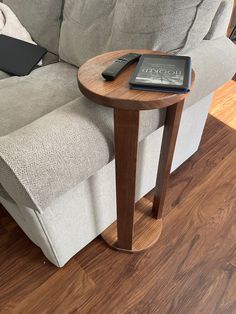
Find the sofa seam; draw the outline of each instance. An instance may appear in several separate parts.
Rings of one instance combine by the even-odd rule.
[[[62,0],[61,8],[60,17],[59,15],[60,26],[60,28],[63,20],[64,14],[65,3],[65,0]]]
[[[58,267],[60,267],[59,259],[57,255],[56,250],[53,245],[51,241],[45,225],[42,220],[41,220],[39,216],[39,212],[34,209],[34,212],[41,227],[47,240],[53,254],[56,261]]]
[[[37,240],[37,237],[36,237],[31,224],[29,224],[25,216],[25,212],[23,208],[19,204],[15,203],[15,204],[21,215],[21,216],[25,223],[28,227],[31,233],[31,237],[32,237],[34,241],[33,240],[34,244],[36,244],[38,247],[39,245],[39,244]]]

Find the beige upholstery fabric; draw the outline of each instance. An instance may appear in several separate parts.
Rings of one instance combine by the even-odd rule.
[[[232,13],[232,9],[234,4],[234,0],[222,0],[212,22],[211,28],[205,38],[206,39],[214,39],[226,35],[229,23],[230,18]]]
[[[0,80],[4,79],[10,76],[6,73],[0,70]]]
[[[14,202],[7,192],[6,191],[0,183],[0,196],[6,200],[8,200],[10,202],[14,203]]]
[[[41,212],[55,199],[67,190],[89,177],[105,165],[114,158],[113,145],[113,113],[111,109],[93,104],[85,98],[81,97],[22,128],[4,137],[0,138],[0,154],[4,159],[0,160],[0,181],[9,194],[12,195],[17,202],[38,210]],[[149,134],[163,124],[165,115],[163,111],[148,111],[142,113],[141,122],[140,139]],[[16,160],[13,155],[17,156]]]
[[[0,80],[0,93],[1,97],[0,106],[0,136],[3,136],[20,128],[28,124],[79,96],[80,94],[77,84],[77,68],[62,62],[40,68],[32,72],[29,76],[21,77],[11,77],[4,80]]]
[[[209,31],[213,19],[219,6],[221,0],[182,0],[178,1],[168,0],[95,0],[91,1],[79,0],[66,0],[65,4],[64,15],[61,32],[59,49],[60,57],[71,64],[80,65],[86,60],[103,52],[120,49],[131,48],[137,49],[139,48],[169,51],[173,51],[197,47]]]
[[[20,22],[18,18],[17,18],[15,14],[6,4],[0,3],[0,34],[3,35],[8,36],[28,42],[32,44],[36,44],[35,43],[32,39],[29,33],[25,28]]]
[[[9,6],[17,16],[20,21],[29,32],[36,43],[48,49],[49,51],[58,54],[58,46],[60,30],[60,21],[62,6],[62,0],[3,0],[2,2]]]

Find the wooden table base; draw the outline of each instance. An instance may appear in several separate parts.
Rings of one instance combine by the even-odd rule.
[[[124,110],[114,109],[115,139],[116,173],[117,203],[117,221],[105,230],[102,234],[103,238],[109,246],[120,251],[133,253],[143,251],[156,243],[160,236],[162,228],[162,215],[166,193],[174,151],[177,136],[183,107],[183,101],[168,107],[166,112],[166,116],[158,169],[155,192],[153,207],[151,212],[147,213],[138,213],[135,209],[135,194],[138,139],[139,121],[139,111],[132,110]]]
[[[186,94],[160,92],[150,92],[139,90],[134,90],[129,88],[129,80],[135,68],[135,64],[127,68],[116,80],[108,82],[102,79],[101,74],[107,66],[111,64],[113,60],[126,54],[132,52],[143,54],[154,54],[163,55],[163,52],[158,51],[140,50],[135,51],[123,50],[124,51],[109,52],[88,60],[85,64],[81,66],[78,72],[78,82],[81,92],[89,99],[95,103],[114,109],[115,160],[116,170],[117,222],[114,223],[103,232],[102,236],[109,246],[124,252],[139,252],[144,250],[156,243],[161,234],[162,226],[162,217],[169,177],[184,101]],[[157,176],[153,209],[146,213],[135,210],[135,196],[138,141],[140,110],[162,109],[166,107],[166,117]],[[192,72],[192,85],[194,81],[194,72]]]
[[[129,249],[120,248],[118,244],[117,229],[117,222],[115,222],[104,231],[101,235],[105,242],[113,249],[127,253],[135,253],[142,252],[146,250],[155,244],[158,240],[161,234],[162,230],[162,219],[158,219],[153,218],[151,208],[149,211],[145,210],[145,211],[139,209],[135,211],[134,220],[134,233],[133,238],[132,247]]]

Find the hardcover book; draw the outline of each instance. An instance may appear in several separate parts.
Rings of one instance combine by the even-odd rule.
[[[189,92],[191,83],[191,58],[184,56],[162,55],[143,55],[140,59],[137,66],[135,71],[129,83],[130,84],[130,88],[135,89],[155,91],[159,91],[181,93],[185,93]]]

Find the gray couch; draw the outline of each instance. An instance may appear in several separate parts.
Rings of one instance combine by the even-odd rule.
[[[196,74],[196,82],[193,90],[186,100],[176,147],[172,170],[176,169],[198,149],[214,90],[230,79],[235,74],[236,56],[236,48],[225,36],[233,4],[232,0],[148,0],[68,0],[64,3],[60,0],[20,0],[4,0],[14,11],[37,43],[47,48],[49,52],[44,61],[44,66],[34,71],[27,77],[11,77],[0,71],[0,201],[6,209],[33,242],[41,248],[45,255],[51,262],[60,267],[110,225],[116,218],[113,134],[113,114],[111,109],[95,105],[83,97],[77,87],[77,68],[86,60],[105,51],[128,48],[142,48],[167,51],[174,53],[191,56]],[[136,198],[139,199],[154,187],[158,159],[165,115],[165,110],[154,110],[142,113],[141,118],[138,166],[138,185]]]

